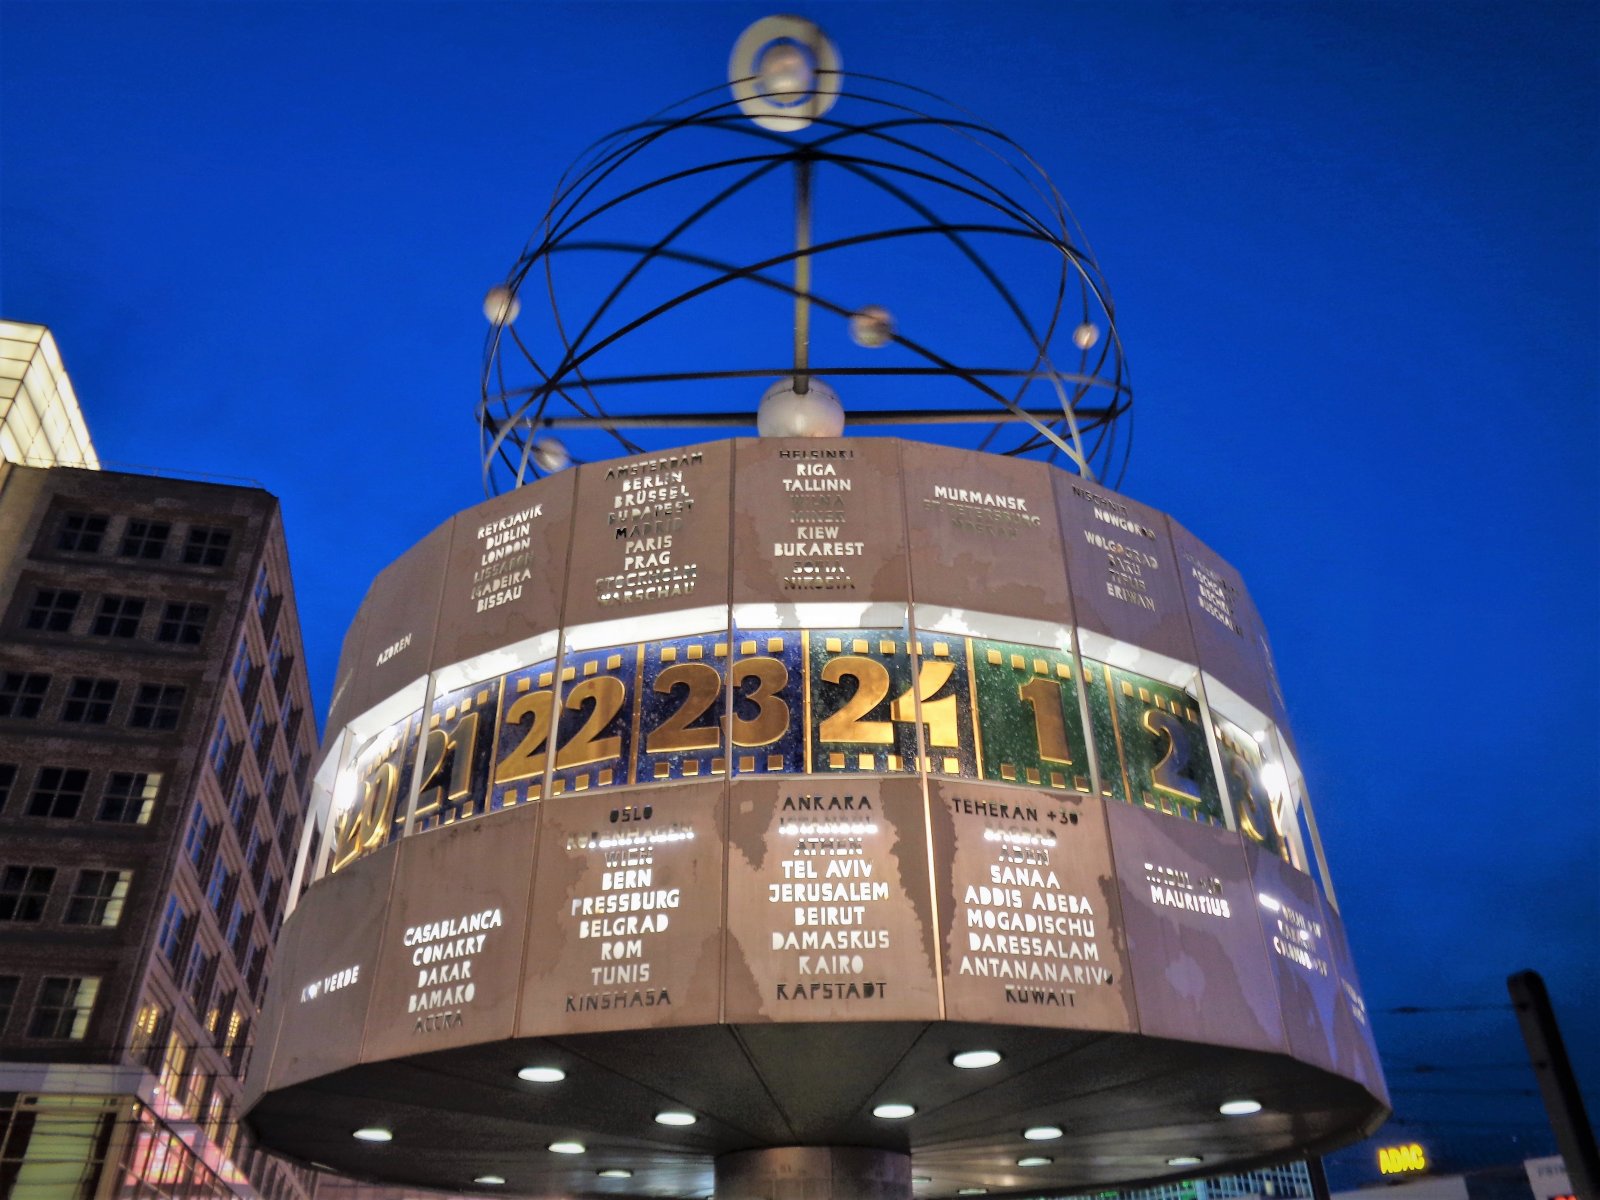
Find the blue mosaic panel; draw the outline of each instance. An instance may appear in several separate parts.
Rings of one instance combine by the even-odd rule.
[[[495,765],[490,794],[490,810],[494,811],[539,800],[543,794],[555,693],[555,661],[550,659],[507,673],[503,680],[501,715],[495,743]]]
[[[637,782],[630,769],[634,764],[633,747],[638,735],[635,704],[643,647],[636,645],[569,652],[564,657],[559,675],[561,705],[556,714],[556,751],[550,794],[553,798],[571,792],[625,785]]]
[[[905,629],[807,630],[808,643],[811,737],[808,770],[818,773],[903,773],[917,770],[918,742],[913,695],[916,669]]]
[[[497,679],[477,683],[437,696],[430,712],[424,737],[416,804],[414,830],[421,831],[479,815],[486,811],[501,680]]]
[[[695,636],[648,643],[643,646],[643,674],[636,700],[639,735],[634,778],[641,783],[725,774],[724,716],[726,709],[726,671],[730,648],[725,630]]]
[[[806,738],[804,729],[806,684],[802,632],[795,630],[738,630],[734,642],[732,731],[735,774],[802,773],[806,768]]]

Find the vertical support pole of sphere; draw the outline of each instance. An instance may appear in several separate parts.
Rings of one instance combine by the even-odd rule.
[[[795,160],[796,233],[795,286],[794,351],[794,393],[803,396],[809,389],[809,361],[811,262],[808,252],[811,244],[811,189],[812,163],[808,153],[802,152]]]

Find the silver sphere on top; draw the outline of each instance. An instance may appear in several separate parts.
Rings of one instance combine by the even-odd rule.
[[[734,99],[745,116],[763,128],[781,132],[801,131],[833,107],[838,98],[842,61],[837,49],[817,25],[800,17],[776,14],[757,21],[740,34],[729,60],[728,77]]]
[[[809,379],[806,392],[796,392],[794,378],[786,377],[775,382],[763,395],[757,413],[757,427],[761,437],[836,437],[841,435],[845,422],[842,406],[837,395],[831,387],[816,378]]]
[[[764,95],[776,98],[781,102],[797,102],[810,93],[815,82],[815,74],[808,56],[792,42],[777,42],[768,46],[761,54],[757,67],[759,85]]]

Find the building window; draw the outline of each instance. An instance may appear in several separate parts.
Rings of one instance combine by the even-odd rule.
[[[143,1062],[151,1047],[158,1039],[165,1017],[161,1004],[154,1001],[147,1001],[141,1005],[136,1017],[130,1039],[129,1049],[130,1055]]]
[[[72,680],[61,710],[61,720],[66,722],[90,724],[106,724],[118,690],[118,681],[111,679],[77,677]]]
[[[225,717],[219,717],[208,756],[213,770],[220,780],[227,772],[232,754],[233,742]]]
[[[242,699],[247,692],[255,665],[252,658],[247,644],[241,642],[236,654],[231,673],[237,691]]]
[[[165,605],[157,633],[158,642],[182,645],[196,645],[202,642],[209,613],[209,606],[203,603],[183,602],[170,602]]]
[[[283,888],[283,879],[274,873],[267,876],[267,884],[262,895],[262,909],[263,919],[267,922],[269,939],[276,935],[281,918],[280,905]]]
[[[228,1107],[226,1098],[220,1090],[214,1090],[209,1098],[205,1108],[205,1127],[207,1138],[215,1145],[220,1144],[224,1128],[228,1123]]]
[[[0,869],[0,921],[21,922],[40,922],[56,875],[54,867],[11,865]]]
[[[273,598],[270,587],[267,568],[263,565],[258,574],[254,587],[254,600],[258,618],[265,620]]]
[[[173,1029],[169,1034],[159,1072],[159,1085],[169,1096],[186,1108],[187,1082],[186,1078],[190,1049],[184,1042],[179,1030]]]
[[[81,553],[98,553],[108,526],[107,515],[76,512],[68,512],[63,517],[56,544],[58,550]]]
[[[87,787],[88,773],[87,769],[46,766],[40,768],[25,811],[27,816],[63,819],[71,819],[76,817]]]
[[[18,773],[18,768],[16,764],[0,763],[0,812],[3,812]]]
[[[253,931],[249,919],[250,915],[242,899],[236,899],[233,904],[224,931],[224,938],[233,950],[235,959],[239,959],[242,953],[242,947]]]
[[[174,730],[179,724],[185,691],[182,685],[144,683],[139,685],[131,708],[128,722],[131,727],[159,730]]]
[[[268,953],[266,944],[254,945],[250,954],[248,967],[245,972],[246,982],[248,989],[252,995],[258,995],[265,973],[267,953]]]
[[[176,896],[170,896],[158,933],[157,944],[173,970],[178,969],[185,939],[191,923],[191,916]]]
[[[45,977],[27,1029],[27,1037],[37,1039],[63,1039],[82,1040],[86,1033],[100,981],[97,977]]]
[[[236,1010],[230,1021],[228,1045],[226,1055],[236,1078],[243,1078],[247,1060],[251,1020]]]
[[[3,1036],[6,1027],[15,1004],[16,997],[20,987],[20,976],[10,975],[0,975],[0,1036]]]
[[[280,850],[286,862],[292,859],[292,851],[297,832],[298,816],[292,808],[284,808],[279,817],[277,831],[277,837]]]
[[[197,805],[193,812],[184,840],[183,853],[195,869],[199,871],[209,851],[213,826],[203,808]]]
[[[236,782],[231,795],[229,809],[229,817],[241,841],[243,841],[254,817],[257,801],[250,793],[243,779]]]
[[[119,552],[122,557],[158,560],[162,557],[170,531],[169,522],[130,519],[125,529]]]
[[[131,879],[131,872],[115,870],[81,870],[74,891],[69,899],[64,921],[67,924],[113,927],[118,925]]]
[[[220,923],[223,918],[223,914],[232,895],[234,880],[221,860],[214,864],[206,890],[206,899]]]
[[[74,590],[47,588],[38,588],[35,593],[25,621],[26,629],[50,632],[68,632],[81,600],[81,593]]]
[[[192,949],[182,983],[184,993],[190,1000],[194,1011],[198,1014],[203,1012],[208,1001],[210,990],[214,982],[220,955],[206,953],[205,948],[197,943]]]
[[[24,719],[33,719],[39,715],[44,697],[49,685],[50,676],[42,673],[8,671],[0,675],[0,717],[14,717]]]
[[[101,599],[90,629],[91,634],[98,636],[131,639],[136,637],[145,606],[145,599],[127,596],[105,595]]]
[[[231,1012],[237,996],[236,990],[229,990],[218,995],[206,1014],[205,1023],[206,1028],[213,1036],[215,1045],[220,1045],[223,1014]]]
[[[272,904],[276,893],[280,886],[280,881],[277,874],[266,869],[271,860],[263,849],[262,858],[262,869],[256,873],[258,899],[260,900],[264,920],[270,924]]]
[[[141,825],[148,824],[160,788],[162,776],[154,772],[114,772],[108,775],[97,820]]]
[[[246,974],[251,955],[256,945],[253,921],[241,929],[240,934],[233,943],[232,948],[236,964],[241,974]]]
[[[244,854],[245,866],[259,895],[264,873],[270,860],[266,847],[271,844],[264,839],[259,829],[252,824]]]
[[[217,567],[225,564],[232,534],[228,529],[193,525],[189,531],[181,556],[181,561],[186,564]]]
[[[253,713],[249,731],[249,740],[252,750],[259,758],[267,741],[268,730],[266,713],[262,705],[258,702]]]
[[[263,793],[271,819],[276,819],[283,790],[284,778],[276,762],[270,762],[265,769],[263,779]]]

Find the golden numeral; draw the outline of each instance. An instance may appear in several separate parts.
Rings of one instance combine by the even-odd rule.
[[[742,747],[756,747],[776,742],[788,731],[792,711],[780,694],[790,681],[787,666],[777,658],[763,656],[739,660],[734,667],[735,705],[732,726],[733,744]],[[749,720],[740,716],[738,710],[740,701],[755,703],[757,714]],[[738,691],[747,679],[756,679],[756,687],[746,695]]]
[[[532,716],[527,732],[520,742],[497,766],[494,778],[498,785],[543,775],[547,758],[545,747],[550,734],[553,709],[553,693],[547,690],[521,694],[509,707],[505,719],[507,725],[517,725]]]
[[[1068,765],[1073,763],[1068,739],[1063,707],[1064,701],[1063,689],[1059,680],[1036,676],[1027,683],[1019,686],[1019,697],[1033,708],[1036,736],[1041,760]]]
[[[585,703],[592,700],[594,706],[581,728],[568,742],[557,749],[555,763],[557,770],[579,767],[619,756],[621,752],[621,735],[599,736],[621,710],[627,699],[627,689],[623,681],[611,676],[596,676],[585,679],[572,688],[564,700],[564,708],[574,712],[581,711]]]
[[[893,724],[889,721],[871,721],[862,719],[888,696],[891,678],[886,667],[874,659],[853,655],[843,655],[826,662],[821,677],[827,683],[840,683],[846,677],[857,680],[856,691],[839,710],[822,720],[818,737],[825,742],[842,742],[875,745],[893,745]]]
[[[480,720],[478,711],[473,711],[464,715],[448,733],[439,729],[429,730],[424,754],[423,781],[419,789],[417,816],[430,815],[439,810],[447,803],[456,804],[468,795],[471,787],[471,772]],[[448,793],[442,776],[446,761],[450,763]]]
[[[1240,785],[1234,789],[1239,829],[1247,837],[1275,853],[1282,853],[1276,825],[1272,818],[1271,803],[1260,778],[1259,765],[1229,744],[1222,744],[1226,775]]]
[[[382,845],[391,819],[398,786],[398,770],[392,762],[385,761],[379,764],[364,781],[362,802],[339,817],[335,853],[330,872],[338,869]]]
[[[691,724],[710,710],[722,688],[722,678],[714,666],[702,662],[683,662],[668,666],[658,674],[654,684],[654,691],[665,696],[681,685],[685,690],[684,700],[646,739],[646,752],[665,753],[715,749],[720,741],[720,728],[716,725],[696,726]]]
[[[954,694],[937,700],[932,699],[948,682],[956,668],[951,660],[925,659],[921,662],[916,689],[917,695],[914,703],[910,688],[893,702],[890,715],[893,722],[913,723],[916,719],[916,703],[920,702],[922,718],[928,729],[929,746],[959,747],[956,698]]]
[[[1141,718],[1141,724],[1147,732],[1164,739],[1164,755],[1152,770],[1152,782],[1155,789],[1168,795],[1185,804],[1199,806],[1203,802],[1197,783],[1181,774],[1190,762],[1190,746],[1188,732],[1181,722],[1164,710],[1146,709]]]
[[[823,719],[818,733],[821,741],[876,745],[893,745],[895,723],[915,724],[917,703],[921,702],[922,720],[927,725],[929,746],[959,747],[956,696],[952,695],[937,700],[931,699],[950,681],[955,665],[947,660],[922,660],[915,686],[907,689],[890,704],[890,721],[866,720],[865,716],[885,700],[891,687],[888,669],[876,659],[847,654],[830,660],[821,671],[824,682],[839,683],[848,676],[857,680],[857,689],[839,710]]]

